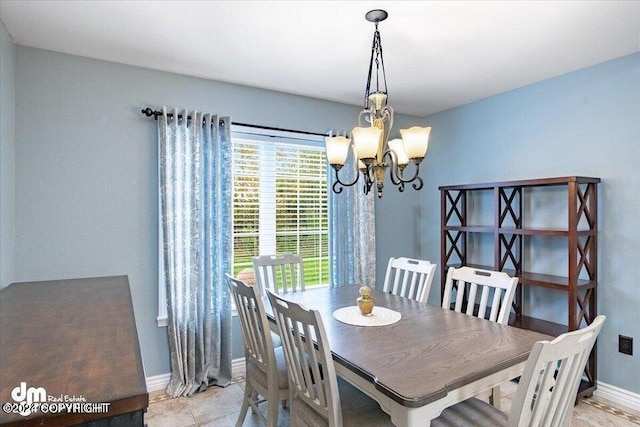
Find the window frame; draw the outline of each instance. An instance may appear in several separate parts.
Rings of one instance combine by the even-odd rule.
[[[285,144],[289,143],[300,147],[313,147],[326,153],[325,146],[324,136],[320,135],[312,135],[300,133],[292,131],[268,130],[237,125],[234,125],[231,134],[232,140],[235,138],[245,139],[254,142],[260,142],[269,143],[274,142],[280,144]],[[327,177],[326,183],[327,187],[327,192],[329,191],[328,166],[325,160],[324,165],[325,174]],[[328,283],[317,285],[312,285],[313,288],[329,287]],[[328,237],[328,221],[327,223],[327,239]]]

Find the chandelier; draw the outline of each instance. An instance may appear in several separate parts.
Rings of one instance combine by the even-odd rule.
[[[429,135],[431,128],[414,126],[408,129],[400,129],[401,139],[389,139],[393,123],[394,113],[392,107],[387,104],[388,96],[380,33],[377,28],[379,23],[389,17],[387,11],[376,9],[368,12],[365,16],[366,20],[375,24],[372,49],[364,99],[364,108],[360,113],[358,118],[359,126],[351,130],[351,138],[343,135],[325,137],[327,161],[335,171],[335,181],[332,188],[335,193],[341,193],[344,187],[354,186],[361,176],[358,172],[352,182],[342,182],[338,173],[345,164],[351,146],[357,162],[357,167],[364,180],[364,193],[368,195],[375,182],[377,189],[378,198],[382,197],[385,172],[389,168],[391,182],[402,192],[407,184],[411,183],[414,190],[420,190],[424,185],[419,173],[419,166],[426,154]],[[413,174],[409,177],[405,176],[405,170],[410,162],[415,165]],[[371,92],[373,82],[376,91]]]

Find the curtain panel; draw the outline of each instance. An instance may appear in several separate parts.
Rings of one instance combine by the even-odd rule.
[[[365,196],[363,190],[364,181],[360,180],[354,186],[344,187],[341,193],[337,194],[333,192],[332,187],[335,181],[335,172],[332,167],[328,167],[327,189],[329,205],[329,274],[331,287],[342,286],[349,284],[354,284],[374,286],[376,271],[375,220],[374,191]],[[355,164],[355,157],[351,151],[340,173],[342,182],[352,182],[355,178],[358,171]]]
[[[164,280],[167,299],[167,314],[171,364],[171,378],[166,392],[173,397],[191,395],[195,392],[204,390],[210,385],[228,386],[231,376],[231,300],[223,273],[231,271],[232,237],[231,157],[230,118],[173,109],[171,119],[165,106],[158,121],[159,145],[161,263],[164,273],[160,280]]]

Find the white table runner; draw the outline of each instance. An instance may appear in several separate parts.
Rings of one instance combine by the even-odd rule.
[[[401,313],[384,307],[374,306],[371,314],[366,316],[361,314],[358,306],[347,306],[334,311],[333,316],[336,320],[350,325],[361,326],[383,326],[392,324],[398,322],[401,318]]]

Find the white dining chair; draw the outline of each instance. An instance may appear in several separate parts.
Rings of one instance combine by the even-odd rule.
[[[508,415],[480,400],[472,398],[444,410],[439,418],[432,420],[431,425],[436,427],[471,426],[507,426],[552,427],[568,426],[579,386],[588,358],[606,317],[601,315],[595,318],[593,322],[585,328],[563,334],[551,341],[540,341],[535,344],[529,356],[512,402],[511,410]]]
[[[351,426],[365,427],[392,426],[390,418],[375,401],[348,383],[337,378],[326,332],[320,313],[316,310],[309,310],[270,291],[268,295],[283,343],[289,381],[290,399],[290,423],[291,427],[304,426],[326,426],[330,427]]]
[[[391,257],[389,260],[384,283],[383,291],[389,293],[423,302],[427,302],[434,276],[436,265],[426,260],[419,260],[403,257],[395,258]]]
[[[466,314],[490,320],[503,324],[507,324],[518,281],[517,277],[511,277],[505,273],[463,266],[459,268],[450,267],[447,274],[442,304],[442,308],[451,308],[451,301],[455,286],[456,299],[452,310],[460,312],[464,309]],[[489,305],[489,297],[493,293],[491,305]],[[487,318],[487,309],[491,310]],[[480,302],[476,304],[479,296]]]
[[[267,290],[271,290],[276,293],[283,294],[305,290],[303,261],[300,255],[286,253],[279,255],[266,255],[258,256],[253,258],[253,264],[256,283],[260,292],[264,295]]]
[[[466,314],[507,325],[510,312],[518,281],[517,277],[511,277],[505,273],[463,266],[459,268],[450,267],[447,274],[442,304],[442,308],[450,308],[455,284],[455,302],[453,308],[455,312],[460,312],[464,309]],[[495,387],[491,392],[490,402],[499,408],[500,404],[500,392],[499,387]],[[490,295],[492,299],[489,306]],[[487,310],[490,311],[487,317]]]
[[[280,402],[285,401],[289,396],[286,364],[282,347],[274,347],[271,333],[262,300],[255,287],[247,284],[226,274],[228,285],[235,303],[240,323],[244,347],[246,370],[246,380],[243,400],[236,426],[242,426],[249,406],[268,427],[276,427]],[[267,401],[267,417],[262,412],[257,405]]]

